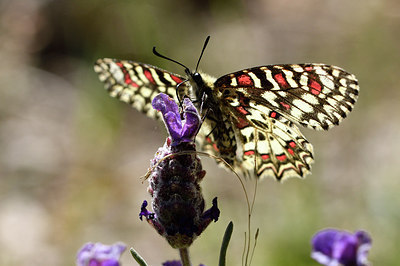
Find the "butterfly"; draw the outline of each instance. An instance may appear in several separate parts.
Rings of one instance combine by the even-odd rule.
[[[111,96],[129,104],[149,117],[160,118],[159,114],[151,106],[152,99],[160,93],[164,93],[178,101],[187,96],[191,97],[206,118],[196,139],[198,147],[203,151],[224,159],[234,170],[245,175],[261,178],[269,176],[281,180],[291,177],[304,177],[310,173],[314,157],[312,144],[303,136],[297,125],[317,130],[327,130],[340,123],[353,108],[359,93],[359,85],[355,76],[336,66],[321,64],[282,64],[261,66],[245,69],[216,78],[196,70],[209,39],[208,35],[195,70],[191,71],[184,65],[160,54],[153,48],[156,55],[174,62],[185,68],[185,76],[172,73],[154,66],[133,61],[104,58],[96,61],[94,69]]]

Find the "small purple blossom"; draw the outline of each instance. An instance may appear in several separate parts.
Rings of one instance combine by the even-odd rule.
[[[162,264],[162,266],[182,266],[182,265],[181,261],[177,260],[172,260],[174,261],[167,261]],[[203,264],[199,264],[199,266],[206,266]]]
[[[126,245],[122,243],[116,243],[110,246],[99,243],[92,243],[88,242],[80,250],[77,255],[77,260],[76,265],[79,266],[120,266],[119,259],[121,255],[126,249]]]
[[[212,201],[212,207],[204,212],[202,215],[202,218],[205,219],[214,220],[212,221],[217,222],[219,218],[220,212],[220,211],[218,208],[217,197],[215,197]]]
[[[143,216],[147,219],[154,219],[154,213],[151,212],[147,210],[147,206],[148,204],[146,200],[144,200],[141,207],[141,212],[139,213],[139,217],[141,221]]]
[[[334,229],[326,229],[319,232],[313,237],[312,242],[313,249],[311,256],[313,258],[321,264],[329,266],[341,265],[346,266],[364,266],[369,265],[367,259],[368,253],[371,246],[371,238],[365,231],[358,231],[353,234],[345,231],[341,231]]]
[[[178,260],[175,260],[171,261],[167,261],[163,263],[162,262],[162,266],[182,266],[182,263]]]
[[[175,146],[183,142],[193,142],[196,135],[200,126],[201,118],[198,113],[196,109],[192,103],[189,98],[185,98],[183,102],[183,119],[182,121],[178,106],[174,101],[174,100],[167,95],[162,93],[161,93],[153,99],[152,104],[153,108],[161,112],[163,116],[164,122],[167,128],[168,132],[171,137],[172,141],[172,146]]]

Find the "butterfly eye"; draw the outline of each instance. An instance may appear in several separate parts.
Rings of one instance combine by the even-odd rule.
[[[192,75],[193,80],[197,83],[197,84],[202,83],[203,80],[200,73],[196,72],[193,74]]]

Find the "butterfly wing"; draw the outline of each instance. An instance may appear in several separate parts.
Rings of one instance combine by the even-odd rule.
[[[358,96],[358,83],[354,76],[337,67],[320,64],[300,64],[298,65],[276,65],[257,67],[228,74],[214,81],[213,94],[219,106],[213,106],[211,114],[207,117],[197,138],[202,150],[221,157],[236,170],[245,174],[261,177],[274,176],[279,180],[294,176],[304,177],[310,170],[310,165],[313,161],[312,145],[308,142],[293,122],[315,129],[327,129],[338,124],[351,111]],[[98,59],[95,65],[95,69],[110,95],[130,104],[135,108],[151,117],[160,117],[151,106],[151,102],[155,96],[161,92],[166,93],[177,101],[185,95],[189,95],[190,85],[184,83],[177,87],[185,78],[153,66],[126,60],[106,59]]]
[[[160,118],[160,114],[153,109],[151,105],[153,98],[161,92],[167,94],[178,102],[176,89],[178,84],[182,82],[184,78],[178,75],[166,71],[153,66],[131,61],[105,58],[96,60],[94,68],[95,72],[99,75],[99,79],[105,83],[105,87],[111,96],[116,98],[131,105],[138,110],[153,118]],[[179,97],[182,99],[184,95],[189,95],[187,86],[183,83],[178,90]]]
[[[207,153],[216,157],[218,163],[226,168],[228,163],[232,168],[236,168],[236,163],[237,159],[236,155],[237,151],[237,140],[233,125],[231,120],[227,117],[222,117],[218,120],[208,114],[204,121],[196,138],[196,143],[200,150],[204,151]],[[235,169],[242,173],[244,172],[239,169]],[[219,160],[222,158],[224,161]]]
[[[257,67],[226,75],[216,80],[214,84],[214,96],[220,100],[221,111],[231,122],[235,136],[237,148],[233,165],[237,169],[259,177],[274,176],[279,180],[294,176],[303,177],[310,172],[310,166],[313,161],[313,148],[293,122],[315,129],[328,129],[340,123],[345,116],[351,111],[358,96],[358,83],[354,76],[337,67],[320,64],[303,64],[299,65],[276,65]],[[220,142],[216,141],[214,150],[218,150]]]
[[[313,150],[312,146],[306,139],[295,124],[278,113],[271,110],[264,106],[263,108],[253,108],[249,107],[234,111],[232,118],[238,146],[237,159],[235,168],[240,169],[260,178],[271,176],[276,177],[279,181],[290,177],[303,177],[310,172],[313,159]]]
[[[276,112],[270,110],[266,107],[258,108],[245,107],[241,106],[240,108],[233,108],[222,112],[225,113],[229,112],[230,116],[224,116],[223,122],[215,123],[206,120],[197,138],[200,142],[200,147],[208,153],[222,158],[238,172],[249,177],[256,176],[260,178],[268,177],[276,177],[276,179],[281,180],[291,177],[303,177],[310,172],[311,166],[310,166],[313,161],[313,150],[312,146],[305,138],[295,124]],[[230,104],[237,105],[240,103],[231,101]],[[206,138],[202,137],[207,134]]]
[[[301,64],[293,65],[285,64],[283,65],[274,65],[258,67],[240,71],[220,77],[215,83],[215,87],[222,93],[224,88],[234,88],[243,94],[244,99],[252,100],[253,104],[266,106],[271,110],[277,111],[290,120],[313,129],[328,129],[340,123],[352,109],[358,97],[359,88],[357,78],[339,67],[321,64]]]

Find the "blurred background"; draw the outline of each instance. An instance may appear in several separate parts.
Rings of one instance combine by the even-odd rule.
[[[183,75],[183,68],[154,56],[151,51],[154,45],[162,53],[194,68],[206,35],[212,35],[201,64],[202,70],[216,77],[245,68],[266,64],[315,62],[337,65],[358,76],[361,88],[360,98],[354,110],[340,126],[323,133],[302,128],[303,133],[314,146],[315,158],[312,175],[303,180],[292,179],[282,184],[270,179],[260,181],[252,220],[253,232],[260,227],[260,234],[252,265],[318,265],[310,257],[310,239],[317,230],[332,227],[349,230],[365,229],[373,236],[373,246],[370,256],[375,265],[398,265],[400,233],[400,158],[400,92],[399,83],[400,61],[400,2],[395,0],[326,0],[279,1],[269,0],[194,1],[130,0],[1,0],[0,8],[0,265],[74,265],[77,250],[87,241],[111,244],[120,240],[135,248],[151,265],[158,265],[167,260],[178,259],[178,253],[147,224],[137,219],[142,200],[149,200],[146,183],[140,179],[146,172],[155,152],[164,142],[166,134],[161,124],[146,117],[127,105],[109,97],[93,70],[93,63],[97,58],[108,57],[146,62]],[[241,186],[233,174],[217,167],[212,159],[203,157],[203,167],[208,171],[202,185],[208,208],[213,197],[218,196],[221,218],[210,226],[195,242],[190,250],[194,264],[216,265],[223,232],[229,221],[233,220],[235,228],[228,254],[228,265],[240,265],[247,222],[245,198]],[[137,265],[126,251],[122,259],[125,265]],[[250,194],[254,186],[252,179],[246,183]]]

